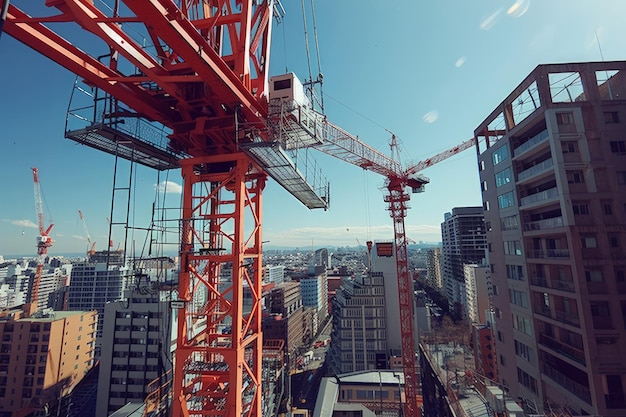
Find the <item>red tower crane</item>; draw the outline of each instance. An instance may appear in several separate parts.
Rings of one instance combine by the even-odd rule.
[[[37,238],[37,252],[38,256],[37,261],[37,265],[32,287],[30,302],[31,302],[31,308],[37,308],[39,287],[41,279],[44,264],[48,249],[52,245],[53,241],[49,235],[54,225],[52,223],[46,228],[44,224],[44,218],[40,184],[38,170],[37,168],[32,168],[34,183],[34,193],[36,210],[38,222],[38,228],[39,234]]]
[[[35,11],[30,14],[10,4],[3,29],[10,35],[79,76],[96,92],[94,106],[96,118],[87,127],[66,129],[66,137],[95,148],[131,159],[156,169],[182,168],[183,186],[178,297],[171,305],[177,314],[177,336],[174,371],[172,416],[261,416],[261,336],[262,193],[268,174],[310,208],[327,208],[329,199],[324,190],[308,183],[290,161],[286,151],[311,146],[356,165],[386,176],[389,208],[394,225],[402,327],[406,398],[405,416],[419,416],[411,308],[412,291],[408,270],[404,221],[409,197],[406,188],[419,192],[428,180],[416,173],[430,162],[408,169],[328,122],[324,116],[288,97],[271,98],[268,79],[272,17],[279,14],[274,0],[118,0],[112,8],[100,7],[90,0],[45,0],[52,13],[44,13],[29,0],[21,3]],[[104,49],[90,54],[49,28],[56,23],[77,23],[74,31],[63,32],[83,44],[81,28],[105,43]],[[157,121],[168,129],[166,144],[130,133],[129,125],[140,131],[137,120]],[[293,87],[291,78],[281,78],[273,90]],[[251,307],[244,310],[244,290]]]

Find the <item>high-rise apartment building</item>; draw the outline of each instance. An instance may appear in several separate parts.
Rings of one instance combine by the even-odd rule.
[[[285,282],[274,287],[270,294],[269,306],[270,316],[265,318],[263,325],[264,339],[273,339],[284,340],[287,353],[292,353],[306,342],[307,326],[304,319],[304,311],[300,289],[298,282]]]
[[[170,317],[169,296],[172,286],[166,287],[153,283],[127,290],[124,299],[117,302],[108,303],[105,308],[105,316],[103,334],[108,336],[103,338],[98,383],[98,395],[96,417],[105,417],[130,402],[139,404],[143,403],[148,393],[148,385],[154,380],[161,377],[166,381],[166,376],[172,365],[171,352],[172,331]]]
[[[496,348],[499,378],[514,398],[522,398],[540,407],[546,403],[566,405],[573,413],[608,416],[626,416],[626,101],[626,61],[546,65],[540,65],[476,128],[475,135],[480,144],[478,157],[494,291]]]
[[[441,289],[443,285],[442,283],[441,268],[441,248],[437,247],[435,248],[427,249],[426,262],[426,281],[430,286],[434,288]]]
[[[329,364],[329,372],[334,375],[343,373],[373,369],[388,369],[387,333],[385,329],[386,322],[385,317],[384,276],[379,272],[370,272],[369,274],[357,277],[353,280],[346,280],[336,292],[333,309],[333,329],[331,337],[331,344],[326,357]]]
[[[15,308],[2,311],[0,317],[0,416],[5,417],[23,416],[50,408],[57,408],[59,400],[70,392],[94,364],[93,352],[97,319],[95,311],[84,311],[60,312],[50,311],[38,312],[30,316],[25,309],[28,305],[23,305],[24,309]]]
[[[306,307],[311,307],[316,309],[316,316],[314,326],[314,332],[317,333],[317,325],[323,322],[328,317],[328,283],[326,270],[325,269],[318,274],[308,276],[300,279],[300,288],[302,296],[303,305]]]
[[[488,267],[483,265],[469,264],[465,264],[464,269],[466,300],[465,311],[470,323],[484,323],[487,321],[486,312],[491,310],[491,302],[493,294],[493,288],[490,271]]]
[[[122,264],[122,258],[112,251],[107,263],[106,253],[97,252],[89,257],[89,261],[73,264],[72,268],[69,288],[67,296],[67,307],[68,311],[85,310],[98,310],[98,327],[96,353],[96,357],[99,357],[102,334],[105,306],[108,302],[122,299],[128,278],[128,268]]]
[[[375,369],[391,369],[393,364],[402,364],[394,358],[401,358],[401,344],[400,313],[398,305],[398,291],[397,268],[393,242],[378,242],[373,244],[373,248],[370,254],[371,260],[371,269],[368,273],[353,280],[345,280],[341,288],[337,290],[333,307],[333,329],[330,348],[327,357],[330,372],[334,374]],[[413,334],[417,334],[416,327]]]
[[[284,265],[267,265],[269,266],[264,266],[263,271],[263,282],[272,282],[277,285],[283,283],[285,279],[285,269]]]
[[[458,303],[464,306],[466,305],[465,294],[465,285],[463,265],[467,263],[481,263],[485,256],[486,241],[484,220],[482,207],[458,207],[445,214],[444,221],[441,225],[442,235],[442,288],[450,304]]]

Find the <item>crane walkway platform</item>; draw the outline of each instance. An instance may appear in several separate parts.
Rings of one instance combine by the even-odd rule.
[[[175,169],[180,167],[179,161],[182,156],[168,150],[166,146],[160,145],[143,139],[124,130],[102,123],[95,123],[86,127],[75,130],[69,130],[65,132],[65,137],[76,142],[107,153],[118,156],[127,160],[135,162],[145,166],[159,170]],[[144,127],[141,129],[145,130],[148,128]]]

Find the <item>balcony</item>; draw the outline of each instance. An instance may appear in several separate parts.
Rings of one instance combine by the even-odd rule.
[[[556,320],[566,324],[572,325],[578,327],[580,327],[580,320],[578,316],[567,312],[556,310],[555,312],[555,316],[554,316]]]
[[[524,230],[527,231],[543,230],[561,227],[564,225],[563,221],[563,217],[555,217],[553,218],[540,220],[538,221],[528,222],[524,224]]]
[[[520,199],[520,207],[521,207],[553,199],[559,196],[558,188],[554,187],[540,192],[538,193],[527,196]]]
[[[549,136],[548,131],[544,130],[536,135],[530,138],[530,139],[514,149],[514,157],[516,157],[535,147],[537,145],[545,141]]]
[[[550,280],[546,278],[540,277],[531,277],[530,282],[531,280],[531,285],[558,290],[561,290],[574,293],[575,291],[574,283],[570,281],[556,280]]]
[[[543,259],[548,258],[552,258],[569,259],[570,255],[569,253],[569,249],[548,249],[546,250],[530,250],[526,251],[526,256],[529,258],[539,258]]]
[[[568,377],[563,374],[557,369],[546,363],[543,367],[544,374],[555,382],[562,387],[590,405],[592,405],[590,389],[580,384]]]
[[[586,365],[584,354],[584,351],[563,343],[552,338],[544,334],[541,334],[539,342],[543,345],[558,353],[559,353],[583,365]]]
[[[542,305],[538,307],[535,306],[533,310],[536,313],[545,317],[570,325],[577,327],[580,327],[580,320],[578,316],[573,314],[558,310],[552,311],[548,306]]]
[[[536,176],[549,170],[554,166],[553,160],[554,159],[550,158],[530,168],[523,171],[518,174],[518,183]]]

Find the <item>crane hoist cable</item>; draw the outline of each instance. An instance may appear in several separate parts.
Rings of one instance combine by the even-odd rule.
[[[324,102],[323,97],[324,97],[322,89],[323,85],[323,75],[321,65],[320,51],[318,38],[317,33],[316,15],[315,12],[314,0],[311,0],[312,19],[313,25],[313,33],[314,37],[317,60],[318,73],[317,80],[320,86],[320,105],[322,113],[324,112]]]
[[[311,57],[308,34],[305,1],[301,0],[301,4],[303,20],[304,35],[306,55],[308,71],[308,81],[303,84],[308,87],[311,100],[313,104],[317,103],[319,106],[322,113],[324,112],[323,91],[322,92],[323,78],[321,70],[321,63],[319,43],[317,33],[317,29],[315,12],[314,1],[311,0],[311,13],[313,25],[313,32],[316,55],[318,75],[314,80],[312,73]],[[315,85],[319,85],[319,94],[316,94]]]
[[[303,25],[305,45],[307,64],[309,77],[309,81],[311,82],[313,81],[310,55],[309,44],[307,26],[307,20],[306,13],[305,2],[306,1],[302,0],[301,3],[303,21]]]

